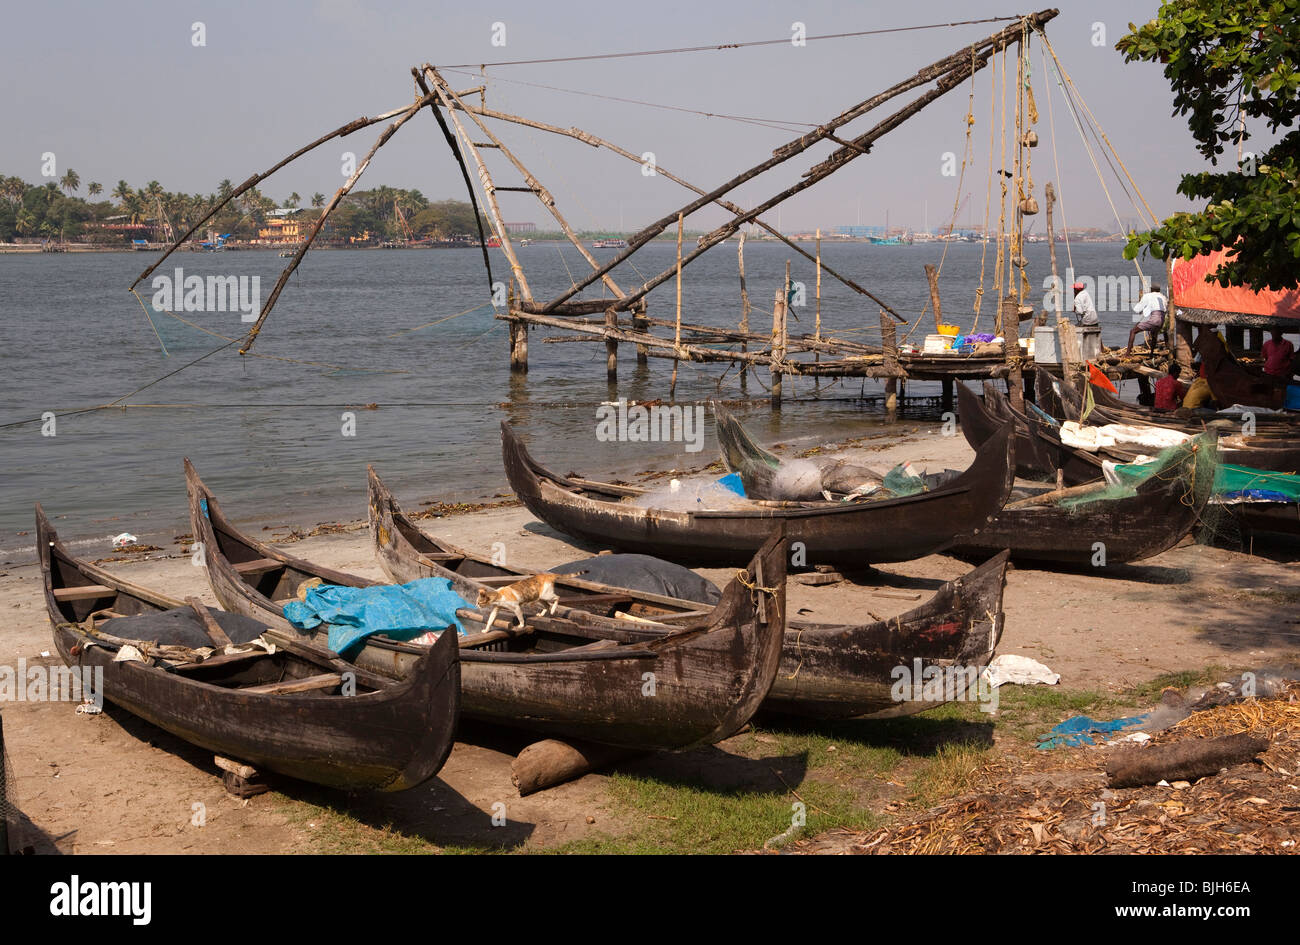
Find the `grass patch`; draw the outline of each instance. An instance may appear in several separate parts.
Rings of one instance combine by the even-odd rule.
[[[972,785],[976,773],[988,759],[991,749],[978,745],[954,743],[941,746],[936,755],[917,772],[909,782],[909,801],[922,808],[928,808],[946,799],[962,793]]]
[[[721,854],[762,847],[765,842],[790,830],[796,802],[804,804],[805,828],[793,836],[812,835],[837,827],[868,831],[883,822],[883,817],[858,805],[853,792],[829,783],[806,780],[797,789],[802,801],[787,793],[708,790],[689,784],[680,784],[616,774],[610,781],[611,802],[645,819],[640,827],[620,837],[597,835],[569,843],[546,852],[590,854]]]

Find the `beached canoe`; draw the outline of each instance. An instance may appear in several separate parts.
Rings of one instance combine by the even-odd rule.
[[[745,508],[708,511],[676,511],[637,504],[645,489],[557,475],[534,460],[508,422],[501,423],[504,465],[513,490],[535,516],[561,532],[599,545],[687,563],[742,564],[774,526],[781,525],[792,545],[804,549],[807,565],[826,563],[861,568],[872,564],[912,560],[944,549],[958,536],[985,524],[1007,499],[1014,480],[1014,458],[1010,430],[994,432],[968,469],[936,490],[899,498],[842,502],[750,502]]]
[[[638,750],[681,750],[722,740],[746,725],[773,685],[780,659],[784,621],[787,542],[775,532],[724,589],[719,604],[651,634],[656,625],[602,617],[577,609],[561,609],[553,616],[529,614],[525,631],[514,630],[510,618],[498,618],[497,627],[460,638],[462,710],[467,717],[564,738],[574,738]],[[188,460],[186,470],[194,538],[205,543],[205,563],[214,592],[228,610],[260,616],[288,628],[282,609],[301,582],[316,577],[334,585],[365,586],[373,581],[314,565],[246,535],[231,524]],[[358,665],[379,673],[402,674],[427,648],[371,636],[353,658]]]
[[[110,702],[192,744],[253,767],[336,788],[395,791],[414,787],[437,773],[450,752],[458,723],[460,690],[458,650],[451,639],[427,649],[400,680],[365,672],[325,651],[303,644],[239,654],[216,654],[200,661],[153,665],[134,660],[114,661],[124,640],[131,640],[133,619],[187,607],[184,602],[128,582],[72,554],[61,541],[38,504],[36,511],[36,540],[55,645],[66,666],[102,669],[103,696]],[[219,625],[231,616],[209,609]]]
[[[974,698],[964,684],[952,685],[936,698],[933,689],[918,700],[913,689],[898,686],[901,666],[910,675],[960,680],[972,678],[993,657],[1003,626],[1002,599],[1008,555],[1002,551],[971,572],[939,588],[931,599],[898,617],[858,624],[834,625],[787,618],[779,672],[763,706],[765,711],[824,719],[897,717],[935,707],[945,700]],[[372,468],[369,472],[371,532],[378,561],[394,581],[426,576],[443,576],[464,582],[465,592],[474,593],[478,582],[504,583],[537,574],[537,570],[499,563],[456,546],[415,523],[403,510]],[[610,615],[620,611],[668,624],[691,618],[699,603],[562,576],[556,590],[570,606]],[[644,630],[647,639],[666,631],[652,628]]]
[[[1214,457],[1207,460],[1200,452],[1215,449],[1213,436],[1198,438],[1154,468],[1151,475],[1127,494],[1116,494],[1102,478],[1088,484],[1062,489],[1042,487],[1015,490],[1011,499],[983,529],[962,538],[950,549],[951,553],[980,558],[998,549],[1009,548],[1013,559],[1051,565],[1097,568],[1100,574],[1106,566],[1142,560],[1174,547],[1203,521],[1204,511],[1213,494],[1212,481],[1198,481],[1197,468],[1213,469]]]

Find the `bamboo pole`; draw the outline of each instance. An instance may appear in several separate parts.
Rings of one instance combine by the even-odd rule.
[[[595,148],[604,148],[638,164],[642,163],[642,157],[604,139],[578,128],[564,128],[504,112],[485,108],[477,108],[461,105],[464,109],[480,116],[505,121],[575,139]],[[828,266],[823,264],[826,273],[857,293],[866,296],[889,312],[900,322],[906,320],[872,293],[851,279]],[[764,220],[756,217],[752,222],[796,252],[812,262],[813,256]],[[656,174],[677,184],[697,194],[706,194],[703,189],[673,174],[660,164],[656,164]],[[718,197],[713,203],[734,214],[743,214],[743,209],[733,202]]]
[[[674,344],[674,349],[680,349],[681,341],[682,285],[682,244],[684,219],[683,215],[679,213],[677,223],[676,256],[676,306]],[[670,394],[674,397],[678,371],[678,361],[674,360],[674,364]]]
[[[229,203],[294,160],[337,137],[345,137],[358,130],[399,115],[409,110],[412,106],[404,106],[373,117],[359,117],[332,131],[294,152],[264,172],[253,175],[237,187],[226,197],[216,203],[157,259],[138,276],[128,289],[133,289],[153,272],[179,247]],[[436,96],[428,95],[419,101],[417,108],[432,102]]]
[[[618,342],[611,336],[606,336],[607,371],[607,380],[612,383],[617,381],[617,358]],[[617,329],[617,313],[612,307],[606,310],[605,319],[606,326],[612,329]]]
[[[872,143],[942,95],[961,84],[975,72],[984,67],[993,53],[1019,40],[1026,26],[1037,27],[1058,15],[1058,10],[1049,9],[1026,17],[1019,22],[977,43],[965,45],[955,53],[919,71],[916,75],[857,105],[809,133],[793,140],[774,152],[773,157],[741,173],[681,208],[680,213],[692,213],[749,180],[803,152],[832,135],[836,130],[896,95],[935,81],[935,88],[919,96],[908,105],[834,152],[824,161],[805,172],[802,181],[725,224],[701,239],[697,248],[683,261],[688,264],[708,249],[735,233],[739,226],[814,184],[869,150]],[[632,237],[626,250],[543,306],[543,312],[550,312],[620,264],[634,252],[666,229],[672,222],[675,212],[651,224]],[[624,304],[647,293],[672,275],[671,269],[652,279],[625,300]],[[972,51],[977,48],[984,50],[977,55]]]
[[[593,269],[599,269],[599,264],[570,226],[557,207],[553,196],[504,143],[473,110],[465,106],[459,95],[452,90],[435,68],[426,63],[422,68],[442,88],[446,91],[460,108],[465,111],[495,146],[519,172],[532,192],[543,206],[556,220],[564,234]],[[603,283],[617,297],[622,298],[625,294],[612,278],[607,274],[602,276]],[[503,235],[503,247],[507,238]]]
[[[770,344],[769,369],[771,374],[770,403],[773,408],[779,407],[782,399],[782,390],[781,353],[779,343],[783,310],[785,305],[785,292],[781,289],[777,289],[774,295],[774,301],[772,335]]]
[[[435,91],[476,166],[494,230],[501,242],[501,247],[509,262],[523,300],[527,302],[532,300],[532,293],[507,231],[496,196],[496,185],[477,147],[458,117],[454,106],[455,94],[437,73],[426,73],[433,81]]]
[[[245,337],[239,349],[240,355],[246,355],[255,342],[265,322],[289,278],[296,269],[319,233],[324,222],[363,174],[376,152],[412,117],[424,106],[422,99],[412,104],[391,124],[380,134],[363,160],[344,184],[333,196],[316,221],[308,235],[280,276],[257,319]]]
[[[814,337],[816,341],[821,341],[821,293],[822,271],[821,232],[817,227],[816,234],[816,292],[815,326]],[[820,392],[820,381],[815,382],[815,394]],[[819,352],[815,357],[815,363],[821,361]]]
[[[738,259],[742,308],[741,319],[739,325],[740,331],[747,334],[749,331],[750,301],[746,283],[744,249],[746,235],[742,230],[738,242]],[[740,381],[742,393],[748,391],[748,369],[742,360],[740,372]],[[741,345],[741,352],[748,352],[748,344],[742,340]]]

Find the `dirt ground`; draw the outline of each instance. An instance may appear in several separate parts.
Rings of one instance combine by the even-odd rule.
[[[9,702],[1,705],[14,794],[25,818],[24,841],[45,852],[84,853],[276,853],[347,849],[345,837],[331,835],[334,809],[394,834],[465,848],[548,848],[598,832],[616,835],[632,826],[632,815],[611,800],[607,775],[595,775],[521,799],[510,784],[510,762],[529,737],[466,726],[442,773],[421,787],[398,795],[351,796],[277,779],[272,792],[243,801],[225,793],[210,756],[109,705],[101,716],[78,715],[70,703]],[[1018,568],[1009,573],[1005,602],[1006,630],[998,652],[1030,656],[1062,675],[1062,687],[1121,692],[1161,674],[1210,666],[1252,667],[1295,660],[1300,648],[1298,544],[1281,542],[1250,554],[1188,543],[1142,563],[1083,572],[1054,572]],[[936,554],[821,587],[790,584],[790,607],[819,621],[859,620],[866,610],[883,617],[911,608],[942,583],[970,569],[971,563]],[[511,562],[547,567],[592,553],[534,520],[526,510],[515,506],[427,520],[422,524],[461,545],[484,550],[501,541]],[[37,569],[32,563],[0,563],[0,610],[9,616],[0,643],[0,665],[56,664]],[[638,761],[622,769],[660,777],[740,785],[792,778],[774,759],[755,760],[733,750],[743,734],[714,748]],[[856,443],[866,461],[883,468],[902,458],[932,470],[963,467],[973,454],[959,436],[915,431]],[[144,560],[110,564],[136,582],[214,602],[201,568],[194,567],[179,541]],[[381,578],[363,523],[292,543],[293,553],[345,571]],[[62,520],[50,509],[62,537],[75,541],[85,533],[79,522]],[[409,509],[419,509],[418,484],[392,483]],[[105,540],[73,546],[81,555],[108,556]],[[492,825],[496,804],[505,804],[506,825]],[[175,536],[188,533],[183,510],[177,509]],[[727,571],[704,571],[714,581],[726,580]],[[882,808],[891,792],[875,790]],[[916,599],[880,595],[903,590]]]

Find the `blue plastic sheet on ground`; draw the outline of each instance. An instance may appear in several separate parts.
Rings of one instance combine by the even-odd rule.
[[[303,601],[293,600],[284,606],[284,616],[298,629],[311,630],[323,624],[328,625],[328,647],[335,652],[343,654],[371,634],[381,633],[398,641],[411,639],[430,631],[438,631],[454,626],[461,635],[466,633],[456,614],[456,609],[471,606],[451,588],[448,578],[430,577],[399,585],[379,585],[359,588],[322,584],[309,588]]]
[[[717,480],[717,484],[742,497],[746,496],[742,479],[739,473],[732,473]]]
[[[1092,745],[1098,743],[1094,735],[1100,736],[1101,741],[1105,740],[1104,736],[1139,726],[1150,717],[1150,713],[1139,716],[1122,718],[1106,721],[1098,721],[1086,716],[1078,716],[1070,718],[1056,726],[1047,734],[1039,736],[1037,748],[1041,750],[1064,746]]]

